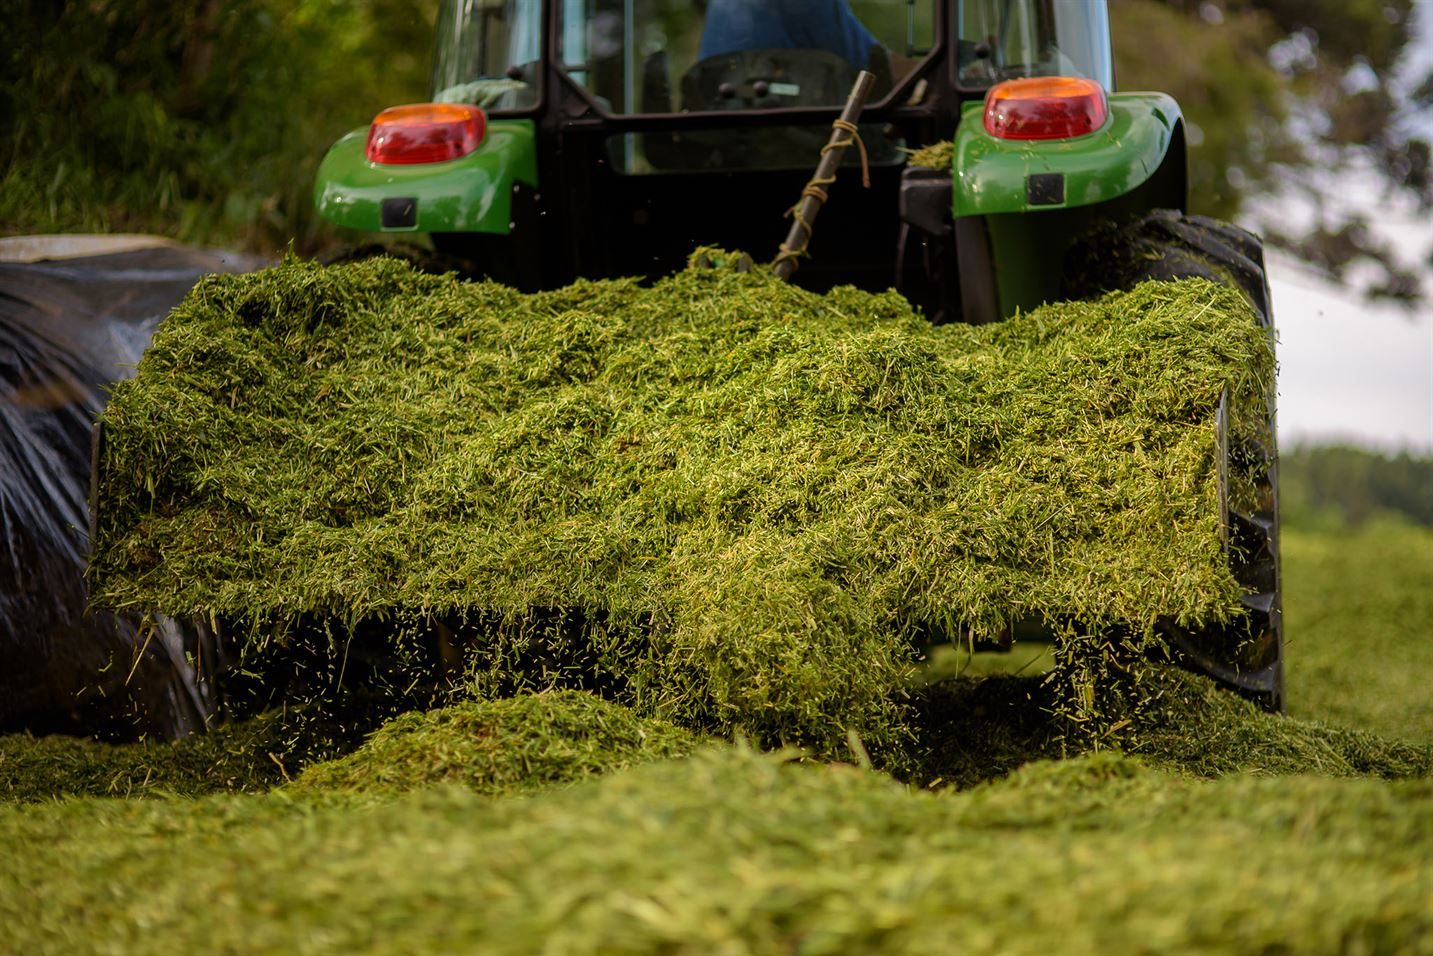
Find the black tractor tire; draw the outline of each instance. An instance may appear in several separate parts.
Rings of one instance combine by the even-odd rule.
[[[1274,383],[1261,394],[1225,395],[1217,417],[1219,471],[1224,497],[1226,551],[1234,577],[1244,588],[1245,618],[1225,626],[1193,630],[1168,622],[1160,628],[1174,659],[1183,666],[1245,696],[1269,711],[1283,712],[1283,635],[1281,603]],[[1214,219],[1158,209],[1126,224],[1105,224],[1078,240],[1066,255],[1065,290],[1066,298],[1090,298],[1110,291],[1127,290],[1144,281],[1201,277],[1235,288],[1245,296],[1261,326],[1274,336],[1261,239],[1240,228]]]

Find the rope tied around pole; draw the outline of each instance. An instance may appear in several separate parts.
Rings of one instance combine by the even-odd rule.
[[[838,117],[832,124],[833,128],[850,134],[850,139],[828,142],[821,150],[822,156],[835,149],[843,150],[855,144],[861,159],[863,188],[869,189],[871,185],[867,150],[856,125]],[[812,224],[802,215],[802,201],[786,210],[785,217],[794,219],[805,233],[797,251],[789,249],[787,243],[781,243],[775,262],[779,263],[785,259],[793,259],[801,255],[813,234]],[[802,190],[801,199],[812,198],[823,204],[829,201],[829,193],[823,188],[836,183],[836,176],[813,177]]]
[[[789,238],[781,243],[774,264],[779,264],[784,261],[796,261],[803,252],[813,233],[812,223],[803,215],[804,200],[808,198],[814,199],[823,204],[828,200],[829,196],[824,187],[836,183],[836,176],[821,178],[814,178],[802,189],[802,200],[788,209],[783,216],[794,220],[793,231],[798,227],[804,232],[792,249]],[[830,148],[829,143],[822,151]]]
[[[785,241],[781,243],[773,265],[782,279],[788,279],[795,271],[813,234],[813,220],[820,209],[829,199],[827,188],[836,182],[836,171],[845,150],[854,144],[860,153],[863,188],[870,188],[869,157],[856,122],[875,77],[870,73],[862,71],[841,116],[832,123],[833,134],[822,148],[820,161],[814,175],[802,190],[800,200],[784,214],[793,221]]]
[[[857,146],[861,161],[863,188],[869,189],[871,185],[867,150],[861,137],[857,125],[842,118],[837,118],[832,125],[834,129],[850,133],[850,138],[839,142],[831,142],[825,145],[822,150],[822,155],[834,149],[845,149],[853,144]]]

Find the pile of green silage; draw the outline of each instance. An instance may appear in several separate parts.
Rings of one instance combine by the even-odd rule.
[[[1058,706],[1085,726],[1114,726],[1137,698],[1120,676],[1141,664],[1156,619],[1201,625],[1237,615],[1239,593],[1221,551],[1213,417],[1220,394],[1272,376],[1272,351],[1238,295],[1208,283],[1150,284],[1097,301],[1049,306],[992,327],[929,326],[899,297],[841,289],[819,296],[781,283],[764,270],[693,269],[645,287],[634,281],[583,282],[541,295],[422,274],[397,261],[328,267],[291,261],[267,272],[205,279],[161,327],[134,380],[118,386],[106,412],[92,586],[102,605],[243,621],[255,643],[282,640],[305,619],[342,627],[382,617],[399,633],[433,625],[477,631],[475,667],[505,686],[544,686],[562,666],[515,678],[524,663],[580,642],[588,679],[610,683],[636,713],[696,729],[844,752],[853,732],[875,750],[907,739],[905,688],[916,638],[993,634],[1015,619],[1044,619],[1062,632],[1061,659],[1082,658],[1095,679],[1065,688]]]
[[[217,724],[205,733],[175,741],[145,741],[122,746],[62,736],[0,735],[0,803],[44,802],[64,797],[195,797],[217,793],[258,793],[281,787],[291,793],[341,792],[375,794],[400,792],[442,784],[458,784],[479,793],[506,794],[562,785],[654,760],[684,757],[703,741],[663,721],[638,718],[626,708],[585,692],[552,691],[487,701],[464,701],[445,707],[396,715],[367,734],[355,730],[347,716],[315,710],[267,713],[254,718]]]
[[[383,725],[360,749],[342,758],[313,764],[294,785],[297,790],[365,793],[405,791],[441,783],[459,783],[476,792],[496,794],[548,787],[619,770],[643,762],[684,756],[698,747],[697,737],[663,721],[639,719],[627,709],[580,691],[552,691],[484,702],[468,701],[426,712],[410,712]]]
[[[18,952],[325,952],[770,953],[1244,951],[1424,953],[1432,935],[1433,791],[1428,780],[1227,777],[1209,782],[1173,776],[1113,753],[1028,765],[1004,780],[963,792],[923,793],[854,767],[800,764],[738,748],[715,747],[565,788],[500,800],[451,785],[404,794],[280,793],[181,800],[94,800],[0,808],[0,949]]]
[[[154,795],[195,796],[218,792],[263,792],[284,782],[311,763],[334,759],[359,747],[383,715],[364,708],[307,709],[269,712],[247,719],[220,723],[199,734],[173,741],[150,740],[120,745],[56,735],[37,738],[24,734],[0,736],[0,802],[42,801],[67,796],[125,797]]]

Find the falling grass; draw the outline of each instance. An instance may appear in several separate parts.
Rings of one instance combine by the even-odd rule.
[[[1306,720],[1271,716],[1193,676],[1166,667],[1151,670],[1145,687],[1155,701],[1142,718],[1137,754],[1150,766],[1193,777],[1233,774],[1411,777],[1433,775],[1433,736],[1420,731],[1426,695],[1417,658],[1433,614],[1423,595],[1425,529],[1383,523],[1352,534],[1286,528],[1285,582],[1292,599],[1288,678],[1292,711]],[[346,760],[314,766],[298,789],[316,789],[319,782],[374,789],[376,779],[397,790],[435,777],[479,789],[530,789],[684,749],[679,734],[656,722],[640,720],[596,698],[559,694],[463,705],[425,715],[411,714],[381,730],[366,748]],[[299,774],[306,764],[354,749],[353,719],[311,720],[271,713],[253,722],[227,725],[188,741],[118,746],[62,738],[0,737],[0,802],[43,801],[66,795],[123,796],[263,791]],[[967,788],[1005,775],[1032,761],[1079,754],[1054,720],[1055,690],[1026,668],[1022,674],[940,679],[913,691],[910,752],[897,760],[919,787]],[[1379,564],[1389,551],[1403,559]],[[1381,598],[1367,603],[1375,585]]]
[[[588,692],[557,691],[489,701],[469,701],[392,718],[364,739],[349,718],[318,714],[276,714],[221,727],[187,741],[116,746],[63,738],[0,737],[0,802],[33,802],[68,796],[202,795],[219,792],[261,792],[282,784],[293,793],[393,793],[449,782],[481,793],[504,794],[537,790],[689,753],[700,743],[698,737],[660,720],[639,718],[634,712]],[[1150,765],[1178,774],[1207,777],[1235,774],[1413,777],[1433,775],[1433,743],[1416,744],[1266,713],[1197,676],[1158,666],[1145,677],[1151,704],[1141,716],[1135,754]],[[1092,744],[1071,742],[1056,717],[1057,690],[1039,677],[1005,676],[947,679],[915,691],[908,720],[914,739],[900,755],[876,753],[883,763],[902,767],[910,784],[931,789],[966,788],[999,778],[1032,761],[1082,755]]]
[[[537,295],[421,274],[397,261],[326,267],[292,261],[264,273],[204,280],[160,329],[134,380],[119,386],[107,410],[93,585],[105,606],[217,617],[247,624],[252,642],[283,641],[300,620],[393,621],[395,633],[449,626],[474,644],[482,687],[544,687],[576,665],[546,663],[537,678],[515,677],[521,664],[581,645],[587,682],[609,685],[637,713],[690,728],[845,753],[851,732],[874,750],[898,748],[909,732],[903,695],[919,638],[997,632],[1015,619],[1043,619],[1062,630],[1066,713],[1092,734],[1125,720],[1156,620],[1208,625],[1240,613],[1220,542],[1213,416],[1220,395],[1272,375],[1270,347],[1237,294],[1205,282],[1147,285],[1093,302],[1059,304],[990,327],[928,326],[899,296],[840,289],[822,297],[781,283],[765,271],[690,270],[646,288],[632,281],[585,282]]]

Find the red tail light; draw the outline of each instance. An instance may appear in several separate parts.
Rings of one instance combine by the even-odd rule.
[[[471,105],[430,103],[393,107],[380,112],[372,122],[366,144],[366,156],[370,162],[388,165],[401,165],[443,162],[470,154],[481,142],[486,132],[486,117],[480,109]]]
[[[1067,77],[1038,77],[1001,82],[989,90],[985,98],[984,127],[992,136],[1006,139],[1039,140],[1072,138],[1092,133],[1103,125],[1109,113],[1105,92],[1097,82],[1088,79]]]

